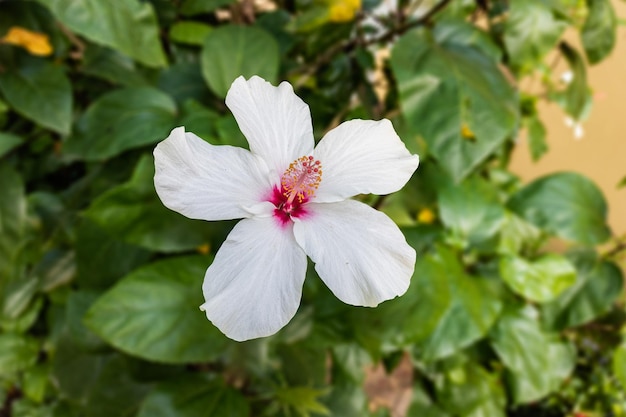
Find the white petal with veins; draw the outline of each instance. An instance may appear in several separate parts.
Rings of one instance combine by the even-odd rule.
[[[183,126],[173,130],[168,138],[158,144],[154,151],[155,163],[155,175],[154,182],[157,193],[165,206],[190,218],[206,220],[224,220],[248,217],[252,216],[248,207],[253,207],[264,201],[271,188],[267,166],[263,161],[245,149],[229,146],[213,146],[192,133],[185,132]]]
[[[408,245],[402,233],[391,219],[384,214],[362,203],[352,200],[347,200],[342,202],[332,203],[312,203],[307,205],[308,215],[294,221],[294,232],[296,240],[315,264],[315,268],[320,277],[339,299],[348,304],[373,307],[384,301],[403,294],[408,288],[414,269],[416,256],[415,250]]]
[[[203,291],[206,301],[200,308],[206,312],[207,318],[227,336],[235,340],[240,341],[272,335],[284,326],[295,314],[300,303],[302,288],[307,266],[306,255],[294,240],[291,223],[285,226],[278,226],[274,217],[244,219],[235,226],[217,253],[213,262],[206,273],[203,285]]]
[[[275,176],[280,176],[290,163],[297,158],[311,153],[314,145],[310,112],[309,107],[295,94],[291,85],[285,81],[276,88],[256,75],[246,81],[243,77],[236,78],[226,96],[226,104],[232,112],[242,132],[248,141],[252,152],[262,157],[273,171]]]
[[[385,119],[380,121],[352,120],[343,123],[325,135],[315,149],[314,154],[315,158],[320,160],[324,168],[321,183],[315,197],[315,202],[328,202],[339,201],[358,194],[374,194],[383,195],[397,191],[404,186],[418,166],[419,160],[418,155],[411,155],[394,130],[390,121]]]

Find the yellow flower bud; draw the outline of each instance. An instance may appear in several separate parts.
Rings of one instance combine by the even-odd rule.
[[[473,132],[469,127],[468,125],[464,123],[461,128],[461,136],[466,140],[473,141],[477,140]]]
[[[419,212],[417,216],[417,220],[419,223],[428,224],[432,224],[435,220],[436,217],[434,212],[428,208],[424,208],[419,211]]]
[[[210,251],[211,248],[209,244],[207,243],[201,245],[196,248],[197,252],[203,255],[207,255]]]
[[[329,20],[336,23],[347,22],[353,20],[356,13],[361,7],[361,0],[340,0],[336,1],[331,1],[329,9]]]
[[[22,27],[12,26],[3,38],[0,38],[0,42],[9,44],[21,47],[27,50],[30,54],[40,56],[48,56],[54,51],[49,41],[48,35],[43,33],[31,31]]]

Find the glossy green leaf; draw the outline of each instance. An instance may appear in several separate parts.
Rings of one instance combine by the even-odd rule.
[[[623,275],[620,269],[613,263],[599,260],[594,253],[583,252],[569,255],[578,272],[575,284],[553,301],[542,306],[542,319],[549,327],[558,330],[581,325],[594,319],[610,310],[614,302],[621,296],[623,288]]]
[[[77,281],[82,288],[107,288],[132,270],[149,259],[150,254],[148,250],[129,244],[117,239],[93,221],[86,218],[80,224],[77,229],[76,244]],[[110,262],[113,258],[116,262]]]
[[[443,380],[437,390],[437,401],[444,410],[455,416],[464,417],[505,417],[506,397],[498,375],[489,373],[476,363],[469,362],[462,365],[447,369],[443,376]]]
[[[149,360],[170,363],[200,362],[213,360],[220,355],[228,343],[228,339],[207,320],[204,313],[197,308],[203,303],[201,284],[206,270],[211,260],[205,256],[172,258],[154,263],[137,270],[128,275],[97,300],[88,312],[85,319],[88,326],[110,344],[130,354]]]
[[[117,354],[109,354],[97,369],[96,378],[84,404],[84,414],[88,417],[109,417],[113,416],[126,417],[135,417],[141,402],[149,390],[149,385],[137,380],[132,374],[132,364],[128,357]]]
[[[159,27],[152,5],[148,2],[142,2],[138,0],[126,0],[122,2],[103,2],[99,0],[37,0],[50,9],[58,20],[71,30],[87,38],[96,43],[109,46],[127,55],[148,66],[157,67],[166,65],[166,59],[159,40]]]
[[[166,208],[159,199],[153,186],[154,168],[154,162],[152,156],[144,156],[138,163],[131,179],[127,182],[111,189],[98,197],[86,211],[85,215],[108,233],[115,239],[156,251],[175,252],[194,249],[202,245],[210,244],[214,235],[223,238],[228,230],[228,223],[223,222],[218,224],[189,219],[177,213]]]
[[[51,375],[59,392],[66,398],[78,403],[85,404],[93,391],[103,370],[117,356],[106,350],[106,346],[103,341],[85,327],[83,323],[83,317],[98,295],[90,292],[81,291],[69,293],[65,307],[56,314],[59,323],[55,326],[59,334],[55,337],[55,354],[52,358],[52,368]]]
[[[137,417],[209,417],[213,416],[246,417],[250,416],[250,410],[246,398],[238,391],[220,382],[197,376],[192,376],[179,381],[166,382],[158,385],[150,392],[141,405]]]
[[[587,82],[587,70],[583,59],[578,51],[565,42],[561,42],[559,48],[569,65],[573,75],[573,79],[568,85],[563,97],[564,101],[564,110],[576,120],[581,119],[587,108],[590,97],[589,88]]]
[[[228,90],[235,79],[242,74],[246,78],[257,75],[272,83],[275,83],[279,65],[279,54],[278,45],[272,36],[264,30],[257,27],[249,27],[229,25],[214,30],[206,37],[201,55],[202,73],[209,87],[220,97],[225,97]]]
[[[612,363],[612,369],[615,376],[618,380],[622,386],[626,386],[626,343],[622,342],[615,350],[613,354]]]
[[[44,127],[65,135],[69,133],[72,119],[72,88],[63,68],[46,61],[30,59],[22,61],[19,67],[6,70],[0,73],[0,91],[13,109],[25,117]]]
[[[19,146],[24,142],[23,138],[17,135],[9,133],[4,132],[0,132],[0,158],[7,154],[15,148]]]
[[[593,182],[583,175],[571,172],[553,174],[537,179],[521,189],[511,197],[507,206],[520,216],[535,225],[562,238],[590,245],[601,243],[610,237],[610,232],[607,222],[607,207],[603,194]]]
[[[322,402],[328,410],[331,410],[333,416],[352,417],[362,417],[368,414],[368,399],[362,387],[342,381],[334,380],[333,389],[324,397]]]
[[[412,393],[411,402],[407,411],[406,417],[450,417],[450,415],[441,409],[438,405],[433,403],[433,401],[421,386],[415,385]]]
[[[17,257],[19,253],[25,226],[26,218],[26,203],[24,186],[22,178],[11,168],[6,164],[0,166],[0,278],[0,288],[5,284],[8,279],[14,277],[17,264]],[[2,298],[6,298],[6,290],[0,293],[4,293]]]
[[[203,23],[192,21],[182,21],[174,24],[170,29],[170,38],[174,41],[181,43],[193,45],[203,45],[205,38],[213,29],[213,27]]]
[[[184,105],[191,101],[206,101],[211,95],[209,90],[202,76],[200,66],[198,62],[181,62],[171,66],[161,72],[158,82],[159,89],[165,92],[178,102]],[[186,124],[181,122],[180,125],[184,125],[187,131],[191,131],[197,134],[199,133],[187,126]]]
[[[525,122],[527,130],[527,138],[531,155],[533,161],[537,161],[548,151],[548,147],[546,139],[546,130],[543,124],[536,114],[525,119]]]
[[[280,387],[275,390],[275,399],[282,408],[295,411],[296,414],[302,416],[309,416],[313,413],[319,415],[330,415],[330,412],[326,406],[320,402],[320,397],[324,396],[327,390],[302,386],[298,387]]]
[[[0,334],[0,376],[8,376],[14,373],[28,368],[36,362],[39,351],[39,346],[37,341],[27,336],[17,334],[8,333],[4,334]]]
[[[293,344],[283,344],[279,345],[277,352],[281,362],[284,375],[286,382],[291,386],[301,385],[312,386],[318,386],[323,385],[326,377],[325,364],[328,359],[327,353],[319,349],[312,348],[302,343],[295,343]]]
[[[506,212],[504,221],[500,233],[500,239],[498,245],[498,253],[503,254],[508,254],[517,255],[526,247],[535,245],[541,236],[541,230],[508,210]]]
[[[470,345],[486,335],[496,319],[502,307],[501,302],[489,290],[481,278],[468,275],[455,255],[450,250],[440,246],[435,253],[418,260],[408,293],[395,305],[388,305],[389,310],[402,309],[401,314],[406,316],[396,318],[403,321],[403,333],[407,341],[414,341],[420,349],[423,360],[430,361],[448,356]]]
[[[88,160],[101,160],[113,157],[127,150],[156,142],[165,139],[171,130],[175,127],[176,105],[170,97],[160,91],[150,87],[134,87],[114,91],[103,95],[89,107],[78,122],[76,134],[70,137],[64,146],[64,151],[73,156]]]
[[[518,123],[518,101],[510,83],[501,72],[495,59],[471,43],[473,39],[454,36],[454,26],[466,24],[455,22],[441,22],[435,26],[434,30],[418,29],[408,32],[399,39],[392,51],[391,64],[397,82],[403,115],[409,125],[426,140],[430,151],[458,183],[500,146],[514,131]]]
[[[498,200],[496,189],[492,185],[478,177],[470,177],[458,185],[450,184],[444,187],[439,194],[439,210],[442,221],[452,232],[472,242],[481,242],[491,237],[497,233],[504,219],[505,214],[502,205]]]
[[[11,402],[10,407],[10,412],[11,417],[57,417],[54,416],[52,407],[49,405],[42,405],[38,404],[27,398],[20,398]]]
[[[574,267],[565,257],[555,254],[549,254],[531,262],[520,257],[512,256],[501,257],[499,265],[500,275],[513,291],[529,300],[542,303],[553,300],[576,282],[576,271]]]
[[[582,41],[588,61],[593,64],[600,62],[609,55],[615,46],[617,31],[617,18],[612,4],[610,0],[587,0],[588,14],[581,32]]]
[[[181,14],[188,16],[207,13],[212,12],[216,9],[220,7],[226,6],[234,2],[236,0],[183,0],[181,4],[180,9]]]
[[[122,86],[137,87],[146,84],[146,80],[138,71],[138,67],[132,59],[125,55],[115,50],[97,45],[91,44],[86,48],[83,61],[80,70],[85,73],[108,81]]]
[[[502,361],[508,372],[507,381],[515,404],[524,403],[537,400],[557,389],[563,381],[572,371],[575,365],[575,349],[571,344],[561,341],[556,335],[544,333],[539,326],[536,311],[529,306],[524,309],[510,310],[501,316],[491,333],[492,346]]]
[[[23,379],[23,388],[25,396],[36,403],[42,403],[44,399],[49,386],[49,367],[45,365],[37,365],[25,371]]]
[[[515,67],[529,70],[542,61],[545,55],[554,48],[561,35],[567,26],[566,22],[562,21],[552,8],[550,2],[541,1],[511,0],[509,4],[509,12],[505,23],[504,34],[504,42],[510,59]]]

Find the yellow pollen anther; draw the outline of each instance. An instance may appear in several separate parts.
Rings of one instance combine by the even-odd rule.
[[[315,191],[319,186],[322,176],[322,166],[320,160],[315,160],[313,156],[302,156],[291,163],[281,178],[281,183],[283,195],[288,198],[286,204],[291,204],[296,198],[300,204],[306,199],[314,195]]]

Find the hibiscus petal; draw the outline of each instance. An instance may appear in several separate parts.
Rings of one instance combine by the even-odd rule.
[[[173,130],[167,138],[158,144],[154,151],[156,171],[154,181],[157,193],[165,206],[190,218],[208,220],[222,220],[249,217],[253,215],[247,208],[258,206],[261,202],[267,199],[272,187],[269,178],[269,171],[263,160],[244,149],[230,146],[213,146],[192,133],[185,132],[183,126]]]
[[[299,305],[307,266],[306,255],[294,240],[291,223],[281,227],[274,217],[245,219],[235,226],[219,250],[205,275],[203,290],[206,301],[200,308],[206,312],[207,318],[227,336],[238,341],[267,336],[275,333],[285,325],[295,314]]]
[[[232,112],[242,132],[248,140],[251,151],[264,159],[270,168],[274,170],[275,176],[279,177],[292,161],[301,156],[312,154],[314,143],[310,111],[308,105],[301,100],[294,92],[292,86],[286,82],[281,83],[277,88],[258,76],[254,76],[247,81],[242,77],[237,78],[230,87],[226,97],[226,104]]]
[[[403,187],[417,168],[420,158],[416,155],[411,155],[394,130],[390,121],[385,119],[380,121],[353,120],[345,122],[327,133],[316,147],[314,153],[315,158],[321,161],[323,169],[322,181],[316,193],[315,202],[328,202],[339,201],[358,194],[374,194],[383,195],[397,191]]]
[[[362,306],[376,306],[381,302],[403,294],[408,288],[414,270],[416,255],[415,250],[408,245],[403,235],[394,222],[384,214],[362,203],[352,200],[333,203],[311,203],[306,205],[307,215],[294,219],[294,232],[296,240],[306,253],[315,263],[315,268],[320,277],[337,297],[345,303]]]

